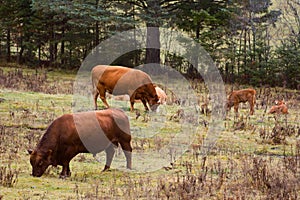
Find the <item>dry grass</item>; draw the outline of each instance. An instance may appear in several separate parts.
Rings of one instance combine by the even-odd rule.
[[[38,81],[32,87],[26,83],[18,82],[5,78],[0,90],[0,121],[0,199],[131,199],[299,199],[300,185],[300,170],[299,111],[299,93],[282,88],[264,88],[258,89],[258,94],[256,111],[254,116],[248,116],[248,105],[240,105],[240,118],[235,118],[232,110],[223,122],[225,128],[218,136],[217,143],[208,155],[202,156],[201,149],[210,121],[210,113],[203,114],[199,112],[197,118],[187,119],[196,126],[193,143],[184,155],[170,155],[171,159],[176,158],[171,164],[153,172],[145,173],[137,173],[120,170],[117,160],[119,155],[118,150],[111,171],[102,173],[103,162],[99,163],[90,154],[81,154],[75,157],[71,163],[72,176],[64,180],[57,178],[61,168],[50,167],[41,178],[30,177],[31,169],[26,149],[35,146],[41,136],[51,121],[63,113],[71,112],[71,106],[72,96],[59,93],[69,93],[71,89],[67,83],[64,88],[60,88],[61,82],[57,82],[53,77],[59,75],[58,71],[44,77],[42,69],[37,75],[32,75],[33,71],[26,69],[17,70],[4,68],[2,73],[3,77],[11,76],[11,79]],[[135,121],[135,114],[127,112],[131,119],[132,132],[142,130],[143,135],[152,134],[155,136],[149,137],[134,138],[132,144],[135,151],[152,151],[159,152],[170,140],[170,133],[175,133],[181,130],[178,122],[183,119],[176,115],[181,106],[177,105],[167,105],[164,113],[158,118],[152,115],[146,116],[147,122],[141,118]],[[273,102],[279,98],[284,98],[287,102],[290,114],[287,116],[266,114]],[[198,85],[197,89],[200,101],[199,106],[207,100],[207,92],[204,85]],[[163,125],[158,129],[160,134],[154,134],[149,129],[149,123],[158,123],[159,119]],[[61,81],[72,82],[72,76],[61,74]],[[52,87],[57,88],[56,92],[52,93]],[[137,160],[133,165],[139,165]],[[12,89],[11,84],[15,84]]]

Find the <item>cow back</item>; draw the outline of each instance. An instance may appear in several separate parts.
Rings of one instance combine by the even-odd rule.
[[[102,151],[108,147],[111,143],[118,144],[119,140],[123,140],[125,136],[126,141],[130,140],[130,133],[129,122],[128,118],[125,113],[121,110],[117,109],[107,109],[105,110],[95,111],[79,113],[73,115],[74,119],[75,126],[79,136],[83,144],[89,152],[94,153]]]
[[[150,77],[146,73],[139,70],[124,67],[118,66],[112,66],[101,65],[94,67],[92,71],[92,80],[94,87],[103,87],[110,93],[116,95],[128,94],[131,96],[134,91],[143,86],[146,87],[145,85],[152,83],[152,81]],[[152,88],[149,89],[152,90]]]

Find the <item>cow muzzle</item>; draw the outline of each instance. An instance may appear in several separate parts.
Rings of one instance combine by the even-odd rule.
[[[155,112],[158,108],[159,104],[155,104],[150,106],[151,111]]]
[[[37,170],[33,170],[31,176],[36,177],[41,177],[43,175],[44,171],[40,170],[35,171]]]
[[[36,177],[41,177],[42,175],[43,174],[38,174],[34,173],[36,174],[32,173],[31,176]]]

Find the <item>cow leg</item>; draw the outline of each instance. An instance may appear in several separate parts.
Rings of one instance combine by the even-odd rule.
[[[236,116],[238,116],[238,110],[239,104],[234,104],[234,108]]]
[[[133,112],[134,111],[134,100],[132,101],[131,99],[130,102],[130,111]]]
[[[64,163],[63,162],[63,167],[62,171],[60,175],[60,178],[64,178],[72,176],[71,175],[71,173],[69,165],[69,161],[68,161]]]
[[[96,89],[93,91],[94,103],[95,110],[97,110],[97,99],[99,95],[99,93],[97,89]]]
[[[127,166],[128,169],[132,169],[132,146],[131,148],[130,142],[122,141],[124,142],[120,142],[121,146],[126,158]]]
[[[149,108],[148,107],[145,99],[141,99],[142,102],[144,106],[146,111],[149,111]]]
[[[109,147],[105,149],[106,155],[106,164],[103,170],[104,171],[108,170],[110,168],[112,161],[115,151],[114,146],[112,143],[110,146],[109,144]]]
[[[135,94],[136,93],[134,93],[130,95],[130,111],[133,112],[134,110]]]
[[[253,115],[254,113],[254,101],[249,101],[250,110],[250,114]]]
[[[256,103],[256,98],[257,97],[253,96],[252,103],[252,108],[251,106],[252,110],[251,114],[252,113],[251,115],[255,114],[254,113],[254,107]]]
[[[99,89],[100,99],[101,99],[103,103],[106,108],[109,108],[109,106],[106,100],[106,90],[105,89],[101,87],[100,91]]]

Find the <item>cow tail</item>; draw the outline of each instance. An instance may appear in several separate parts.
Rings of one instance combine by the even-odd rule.
[[[92,94],[95,95],[95,94],[97,91],[96,92],[97,88],[97,84],[95,80],[95,78],[92,74]]]
[[[256,92],[255,90],[253,97],[253,105],[256,105]]]

